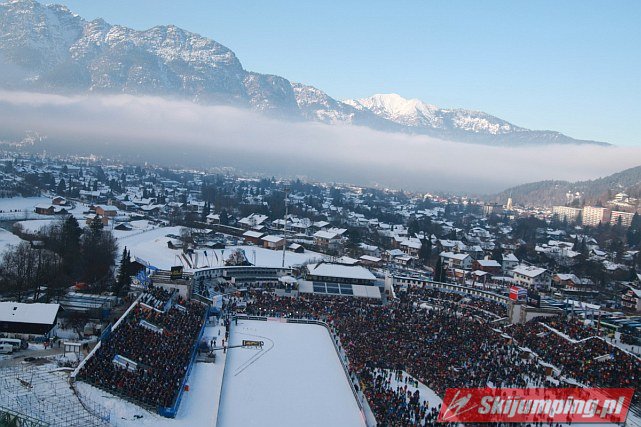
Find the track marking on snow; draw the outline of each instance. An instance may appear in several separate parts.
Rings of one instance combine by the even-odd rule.
[[[234,376],[237,376],[271,350],[272,350],[275,344],[270,338],[264,336],[246,333],[236,332],[239,335],[243,335],[251,337],[255,337],[262,338],[270,342],[271,346],[266,350],[262,350],[258,353],[254,355],[249,359],[241,365],[238,368],[234,374]]]

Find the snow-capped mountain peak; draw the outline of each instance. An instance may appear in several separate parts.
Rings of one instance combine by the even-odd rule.
[[[95,92],[180,97],[204,104],[224,104],[244,107],[294,120],[304,119],[326,123],[364,126],[385,131],[423,134],[449,140],[488,144],[514,145],[540,143],[596,143],[592,141],[579,141],[556,132],[527,130],[483,112],[440,108],[417,99],[407,99],[397,94],[378,94],[367,98],[338,101],[319,89],[291,81],[279,76],[255,73],[244,69],[233,51],[215,41],[172,25],[154,27],[143,32],[119,25],[112,25],[101,19],[87,21],[61,5],[44,5],[34,0],[0,0],[0,85],[1,89],[73,93]]]
[[[366,109],[381,117],[403,125],[420,128],[444,129],[442,130],[457,129],[479,133],[485,133],[494,135],[517,131],[519,128],[505,121],[481,112],[456,109],[452,110],[440,108],[434,105],[426,103],[418,99],[407,99],[397,94],[377,94],[367,98],[343,101],[361,110]]]
[[[394,122],[408,126],[418,127],[427,125],[431,127],[438,127],[441,122],[437,114],[438,107],[423,102],[417,99],[407,99],[397,94],[391,94],[376,94],[370,97],[354,100],[344,100],[346,104],[351,105],[358,109],[366,109],[381,117],[383,117]]]

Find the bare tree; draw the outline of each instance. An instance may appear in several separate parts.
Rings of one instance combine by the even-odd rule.
[[[39,296],[39,288],[44,285],[48,286],[50,282],[53,283],[59,278],[61,269],[61,260],[59,256],[53,252],[45,249],[34,248],[29,242],[23,242],[18,245],[10,247],[6,250],[2,256],[2,269],[3,271],[2,290],[13,294],[19,302],[28,294],[33,293],[36,300]]]

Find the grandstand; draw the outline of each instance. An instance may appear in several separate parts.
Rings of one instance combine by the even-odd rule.
[[[110,332],[106,334],[90,355],[74,372],[75,379],[83,381],[114,395],[118,396],[151,411],[170,418],[175,417],[182,397],[184,384],[194,362],[198,343],[203,333],[208,306],[196,301],[188,301],[181,298],[176,290],[170,291],[152,286],[143,293],[114,326]]]
[[[500,303],[507,304],[510,300],[506,297],[492,292],[455,284],[434,281],[427,277],[419,277],[400,275],[391,275],[386,278],[386,286],[392,287],[401,287],[414,286],[436,288],[448,292],[468,295]]]
[[[357,378],[379,425],[435,425],[438,411],[434,404],[450,387],[566,387],[570,386],[615,387],[635,387],[641,375],[641,364],[636,356],[592,335],[591,331],[561,317],[553,319],[536,319],[517,325],[500,325],[495,322],[505,316],[506,308],[504,301],[493,301],[442,287],[410,285],[402,288],[388,305],[376,305],[363,298],[338,298],[334,296],[307,295],[299,298],[285,297],[255,290],[245,312],[250,316],[276,316],[290,321],[294,318],[325,320],[340,338],[350,362],[349,376]],[[640,426],[638,411],[641,396],[637,390],[626,425]],[[396,387],[392,378],[407,378],[409,374],[417,382],[409,395],[405,389]],[[551,323],[556,329],[539,321]]]
[[[279,277],[291,274],[292,268],[272,267],[246,266],[225,266],[221,267],[206,268],[195,270],[193,274],[193,278],[196,283],[211,282],[217,279],[232,280],[237,283],[256,282],[277,282]]]

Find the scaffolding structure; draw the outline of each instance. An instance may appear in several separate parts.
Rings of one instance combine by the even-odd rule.
[[[10,414],[23,421],[18,425],[33,425],[57,427],[70,426],[96,427],[109,425],[109,412],[98,404],[85,398],[81,401],[68,381],[66,373],[58,371],[51,371],[51,366],[18,365],[0,370],[0,412]],[[37,420],[37,424],[32,423]]]

